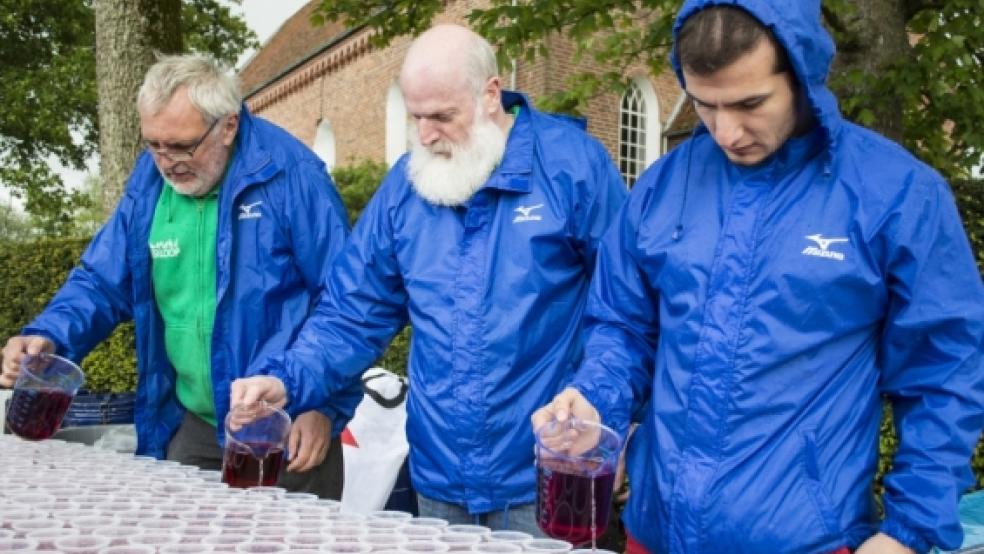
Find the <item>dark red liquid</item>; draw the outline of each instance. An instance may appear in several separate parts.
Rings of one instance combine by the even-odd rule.
[[[614,479],[614,472],[603,472],[593,477],[578,475],[565,468],[563,462],[550,461],[541,463],[537,470],[537,518],[539,527],[550,537],[567,541],[576,545],[581,545],[597,539],[606,529],[609,517]],[[595,519],[592,526],[592,514]],[[594,503],[592,508],[592,492]]]
[[[223,481],[231,487],[246,488],[257,486],[274,486],[277,482],[283,458],[283,450],[266,443],[248,443],[246,448],[239,444],[230,443],[226,445],[223,460]]]
[[[33,440],[42,440],[51,437],[57,430],[72,401],[72,396],[60,390],[42,389],[15,389],[11,398],[6,416],[6,426],[9,431],[23,438]]]

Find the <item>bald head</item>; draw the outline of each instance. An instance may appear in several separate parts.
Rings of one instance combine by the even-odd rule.
[[[424,82],[445,87],[457,93],[463,86],[468,93],[474,96],[481,93],[489,79],[498,76],[495,54],[488,42],[477,34],[463,26],[446,24],[435,26],[422,34],[412,43],[407,53],[400,75],[400,85],[403,90],[419,83]]]

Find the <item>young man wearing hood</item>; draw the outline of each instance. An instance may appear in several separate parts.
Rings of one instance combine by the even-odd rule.
[[[673,62],[702,122],[691,138],[643,174],[602,245],[586,312],[586,355],[572,385],[534,415],[534,428],[553,418],[581,417],[604,421],[623,432],[638,409],[643,415],[626,457],[633,493],[623,516],[639,551],[660,552],[924,552],[934,545],[952,549],[961,544],[957,499],[973,482],[968,460],[984,425],[984,376],[981,353],[984,340],[984,291],[948,187],[937,173],[885,138],[843,120],[825,81],[834,45],[820,23],[818,1],[687,1],[678,17]],[[892,470],[885,476],[884,517],[880,522],[871,486],[876,470],[882,397],[891,400],[900,439]]]

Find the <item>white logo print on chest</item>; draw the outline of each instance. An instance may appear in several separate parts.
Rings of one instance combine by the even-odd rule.
[[[181,250],[177,239],[167,239],[152,243],[149,244],[151,252],[151,257],[154,259],[174,258],[180,255]]]
[[[533,211],[542,208],[543,204],[532,205],[534,206],[519,206],[513,210],[519,214],[513,219],[512,223],[517,223],[533,221],[542,221],[542,216],[538,214],[534,214]]]
[[[835,238],[831,237],[825,238],[821,233],[806,236],[805,238],[816,243],[816,246],[808,246],[800,253],[804,255],[831,259],[844,262],[845,254],[841,252],[830,250],[831,245],[839,243],[847,243],[849,239],[842,237]]]
[[[239,220],[259,218],[262,216],[262,213],[258,211],[254,211],[254,207],[255,208],[262,204],[262,201],[258,201],[250,204],[242,204],[239,206],[240,212],[238,218]]]

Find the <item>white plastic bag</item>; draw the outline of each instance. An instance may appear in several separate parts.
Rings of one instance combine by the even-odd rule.
[[[407,384],[404,379],[382,368],[372,368],[363,373],[363,388],[366,393],[342,434],[344,469],[344,485],[341,501],[343,510],[364,513],[383,508],[391,493],[409,449],[405,433]]]

